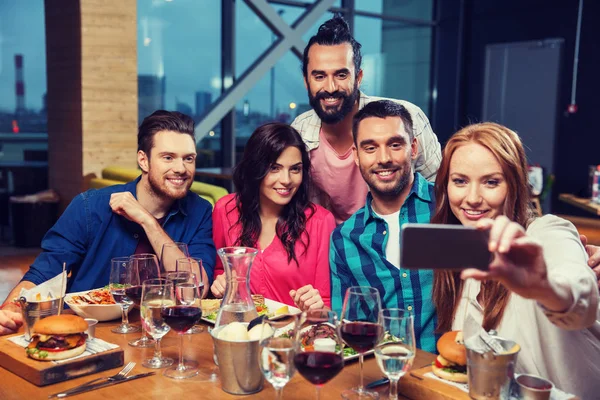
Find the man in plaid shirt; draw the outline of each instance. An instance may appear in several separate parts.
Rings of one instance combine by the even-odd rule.
[[[359,91],[363,75],[361,68],[361,46],[350,34],[348,25],[342,17],[337,16],[323,24],[309,42],[304,51],[303,62],[303,72],[305,84],[313,110],[303,113],[292,122],[292,126],[299,131],[310,153],[312,166],[312,177],[315,184],[313,200],[329,209],[335,216],[337,223],[344,221],[365,204],[365,200],[368,190],[352,157],[352,117],[368,103],[383,99],[367,96]],[[403,100],[392,100],[403,106],[411,115],[413,123],[413,135],[417,139],[418,149],[414,164],[415,170],[430,181],[434,181],[441,159],[440,145],[431,127],[428,119],[418,106]]]
[[[413,134],[413,121],[407,109],[396,102],[386,100],[369,103],[354,116],[352,131],[354,135],[353,159],[370,190],[366,197],[366,204],[333,231],[330,246],[331,290],[331,304],[334,311],[341,312],[346,289],[351,286],[371,286],[379,289],[383,308],[403,308],[413,312],[417,347],[435,353],[436,337],[435,332],[436,316],[431,294],[433,283],[433,270],[405,270],[400,268],[400,229],[403,224],[410,222],[428,223],[435,210],[434,185],[413,169],[412,162],[418,155],[417,141]]]

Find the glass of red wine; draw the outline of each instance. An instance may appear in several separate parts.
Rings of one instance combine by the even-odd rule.
[[[363,375],[363,364],[364,354],[369,351],[373,350],[382,333],[382,327],[379,318],[379,313],[381,309],[381,303],[379,291],[372,287],[354,286],[348,288],[345,295],[342,312],[341,334],[344,342],[359,354],[360,370],[360,387],[347,390],[342,393],[342,398],[350,400],[359,399],[377,399],[379,396],[377,392],[364,390]]]
[[[163,244],[161,253],[160,258],[160,265],[163,271],[169,272],[176,271],[176,263],[178,259],[189,257],[189,253],[187,244],[179,242],[168,242]]]
[[[188,272],[194,275],[194,281],[199,291],[200,295],[199,302],[205,295],[205,290],[203,277],[204,275],[202,263],[202,260],[198,258],[188,257],[176,260],[176,272]],[[195,334],[204,332],[204,328],[200,325],[194,325],[192,328],[185,332],[185,334]]]
[[[202,315],[202,311],[200,305],[200,299],[201,293],[197,284],[195,274],[188,272],[171,272],[167,274],[167,279],[172,281],[175,289],[176,305],[170,306],[162,309],[162,316],[164,320],[173,330],[177,332],[180,338],[179,355],[179,361],[178,365],[165,370],[164,375],[170,378],[177,379],[185,379],[193,377],[199,374],[196,362],[183,361],[183,335],[195,324],[199,321]]]
[[[294,364],[297,370],[303,377],[316,386],[316,399],[319,400],[321,387],[336,376],[344,367],[343,350],[343,343],[341,338],[339,321],[336,313],[332,310],[322,309],[303,312],[299,319],[294,333],[295,341],[295,347]]]
[[[131,285],[125,289],[125,293],[130,300],[139,308],[141,303],[142,295],[142,283],[146,280],[151,279],[160,278],[161,274],[160,269],[156,255],[147,253],[131,255],[130,260],[132,271],[132,281]],[[144,324],[142,324],[142,337],[136,340],[130,341],[129,344],[134,347],[139,347],[146,348],[155,346],[155,341],[147,336]]]
[[[122,310],[122,323],[117,327],[112,329],[111,332],[116,333],[128,333],[139,332],[141,328],[129,324],[128,317],[129,308],[133,305],[133,301],[126,294],[126,289],[130,287],[137,281],[137,277],[134,277],[134,273],[129,257],[117,257],[111,259],[111,268],[109,282],[109,289],[112,296],[116,303],[119,304]]]

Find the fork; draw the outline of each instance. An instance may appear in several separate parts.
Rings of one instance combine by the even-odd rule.
[[[131,370],[135,367],[136,363],[134,362],[129,362],[123,369],[116,374],[112,376],[108,377],[101,377],[87,382],[65,391],[62,393],[68,393],[75,390],[95,383],[105,379],[109,382],[120,380],[124,379]],[[51,398],[56,397],[56,395],[52,395],[48,397]]]

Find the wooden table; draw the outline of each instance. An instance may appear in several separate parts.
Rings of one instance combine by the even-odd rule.
[[[582,198],[575,196],[571,194],[559,194],[559,200],[584,210],[597,216],[600,216],[600,204],[594,203],[588,198]]]
[[[237,399],[241,398],[264,399],[273,399],[275,394],[273,389],[266,381],[262,392],[247,396],[236,396],[228,394],[221,390],[219,382],[203,382],[197,377],[180,381],[164,377],[161,370],[155,370],[157,375],[77,395],[76,399],[101,399],[105,400],[116,399],[122,400],[127,399],[184,399],[186,395],[201,399]],[[38,387],[0,367],[0,400],[25,399],[29,400],[46,398],[50,394],[71,388],[100,376],[110,376],[118,372],[119,368],[43,387]],[[130,347],[127,342],[139,336],[140,332],[126,335],[109,332],[118,324],[118,320],[99,324],[96,329],[96,336],[109,342],[117,344],[123,348],[125,353],[125,362],[133,361],[137,363],[130,375],[151,371],[141,365],[143,360],[152,357],[153,348],[142,349]],[[208,332],[184,336],[184,358],[197,360],[202,368],[214,368],[212,340]],[[357,386],[359,379],[359,362],[351,362],[346,365],[341,373],[322,388],[321,399],[338,399],[343,390]],[[401,379],[400,389],[401,399],[413,398],[446,399],[457,398],[439,394],[432,395],[424,389],[424,382],[430,382],[408,374]],[[314,398],[314,387],[297,372],[284,389],[284,400],[305,400]],[[179,339],[174,332],[170,332],[162,341],[163,355],[177,359]],[[372,356],[365,359],[365,370],[364,377],[366,384],[383,376]],[[433,354],[418,350],[413,366],[413,370],[431,364],[435,357]],[[387,397],[388,386],[383,386],[376,389]],[[131,314],[131,321],[137,320],[135,309]]]
[[[227,167],[225,168],[199,168],[195,170],[195,176],[198,177],[212,178],[216,179],[233,180],[233,168]]]

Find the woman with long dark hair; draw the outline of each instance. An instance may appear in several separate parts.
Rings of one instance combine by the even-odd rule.
[[[436,271],[434,275],[433,299],[437,309],[438,331],[461,330],[467,316],[474,318],[487,330],[494,329],[503,337],[514,340],[521,345],[516,372],[540,375],[553,381],[557,387],[585,398],[597,398],[600,354],[600,325],[598,313],[598,289],[593,273],[586,263],[587,257],[576,228],[568,221],[550,214],[534,219],[531,214],[525,152],[518,134],[503,126],[491,122],[467,126],[452,136],[446,145],[436,180],[436,213],[432,219],[434,223],[462,224],[489,231],[489,250],[495,254],[488,271],[469,269],[462,272]]]
[[[237,192],[224,197],[216,203],[213,213],[213,238],[216,248],[228,246],[245,246],[258,248],[259,252],[251,268],[250,279],[251,291],[277,301],[298,307],[303,310],[330,307],[329,238],[335,226],[333,215],[323,208],[310,202],[309,198],[310,176],[310,160],[304,144],[298,132],[288,125],[279,123],[268,123],[257,128],[247,142],[242,159],[234,170],[233,180]],[[210,289],[216,297],[222,297],[225,287],[222,265],[218,259],[215,271],[215,281]]]

